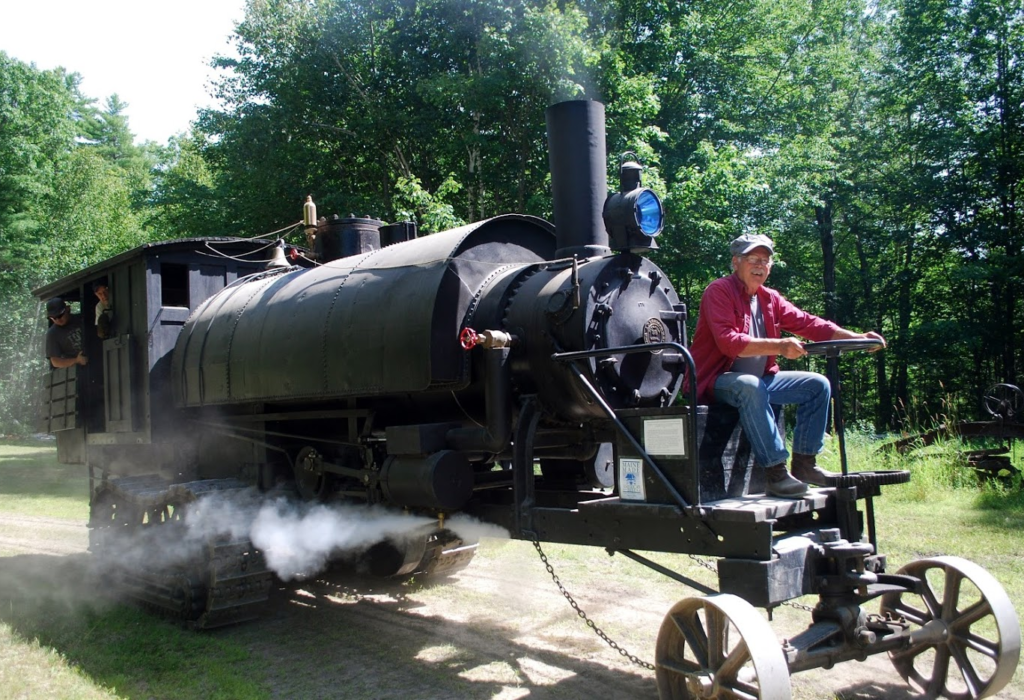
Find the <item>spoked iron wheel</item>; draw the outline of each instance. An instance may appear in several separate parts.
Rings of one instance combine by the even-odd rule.
[[[782,649],[769,624],[754,607],[741,598],[730,594],[722,594],[703,598],[688,598],[677,603],[668,613],[659,632],[656,648],[656,676],[661,700],[689,700],[699,698],[760,700],[786,700],[791,697],[789,671]]]
[[[912,562],[897,573],[916,577],[922,581],[922,593],[888,593],[882,599],[880,612],[904,617],[910,622],[923,628],[922,641],[913,644],[907,649],[889,653],[896,669],[906,681],[929,698],[972,699],[993,696],[1009,682],[1019,660],[1021,641],[1020,625],[1010,600],[1002,586],[982,567],[958,557],[937,557]]]
[[[1000,383],[994,385],[987,390],[983,398],[983,407],[991,417],[1012,420],[1024,414],[1024,393],[1016,385]]]

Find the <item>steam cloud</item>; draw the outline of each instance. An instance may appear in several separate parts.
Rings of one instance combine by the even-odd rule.
[[[464,513],[459,513],[446,520],[445,526],[463,540],[467,542],[477,542],[483,538],[498,539],[509,539],[510,535],[506,529],[497,525],[481,521]]]
[[[24,555],[9,559],[9,565],[0,568],[0,600],[17,607],[20,615],[70,614],[80,610],[105,605],[109,599],[89,593],[97,591],[115,593],[109,584],[112,563],[126,572],[143,572],[198,561],[209,537],[228,536],[235,540],[248,539],[263,553],[269,567],[283,580],[316,576],[333,557],[354,557],[387,538],[399,544],[405,536],[421,537],[437,528],[437,519],[410,515],[378,506],[309,504],[280,497],[269,498],[254,491],[236,495],[215,494],[202,498],[189,509],[184,523],[142,528],[129,537],[123,532],[111,532],[100,559],[83,553],[65,557]],[[509,538],[507,530],[460,513],[446,519],[443,525],[467,544],[486,538]]]
[[[356,555],[385,540],[401,543],[403,539],[425,535],[427,529],[436,525],[436,519],[394,512],[378,506],[308,504],[281,497],[265,500],[253,492],[243,498],[214,496],[202,499],[190,509],[186,519],[187,539],[197,544],[210,537],[227,534],[236,539],[248,538],[264,555],[268,566],[283,580],[314,575],[322,570],[331,558]],[[482,538],[508,538],[508,532],[501,527],[481,522],[467,515],[459,514],[445,521],[445,526],[466,542],[477,542]]]

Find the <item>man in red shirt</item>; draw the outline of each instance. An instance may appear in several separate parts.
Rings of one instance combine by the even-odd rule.
[[[799,338],[781,336],[782,330],[812,341],[840,339],[884,339],[877,332],[857,333],[799,309],[774,290],[764,286],[773,265],[774,242],[761,234],[744,234],[730,243],[733,273],[710,284],[702,296],[697,327],[690,350],[696,366],[698,401],[705,404],[719,401],[738,408],[741,426],[751,445],[757,464],[766,469],[768,495],[800,499],[806,492],[808,483],[824,487],[834,475],[816,466],[816,456],[823,448],[831,389],[827,380],[816,372],[780,371],[776,356],[795,359],[807,354]],[[792,477],[785,467],[789,454],[776,423],[772,405],[796,404],[798,408],[793,436]]]

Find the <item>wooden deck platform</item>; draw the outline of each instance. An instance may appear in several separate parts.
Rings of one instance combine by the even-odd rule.
[[[757,494],[703,503],[698,506],[704,510],[709,521],[721,521],[753,523],[779,519],[783,517],[811,512],[825,508],[829,496],[834,489],[811,487],[802,499],[789,499]],[[618,497],[609,497],[580,503],[579,509],[609,509],[638,512],[642,509],[648,512],[656,510],[666,517],[678,517],[678,506],[667,504],[654,504],[636,501],[623,500]]]

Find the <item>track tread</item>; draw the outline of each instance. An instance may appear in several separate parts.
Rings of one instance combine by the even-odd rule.
[[[262,553],[247,540],[210,539],[199,548],[201,559],[184,564],[167,565],[166,569],[133,568],[121,572],[121,582],[129,594],[149,609],[169,615],[186,623],[194,629],[211,629],[256,618],[269,595],[273,580]],[[143,528],[172,528],[181,526],[175,521],[152,521],[144,524],[138,514],[177,508],[213,494],[244,494],[252,487],[235,478],[172,483],[156,474],[109,479],[103,482],[96,495],[103,495],[105,504],[112,500],[115,505],[112,518],[95,517],[90,521],[94,533],[92,550],[101,553],[112,544],[103,535],[105,530],[116,539]]]

